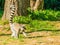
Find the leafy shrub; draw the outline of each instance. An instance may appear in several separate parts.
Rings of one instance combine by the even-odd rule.
[[[14,17],[13,21],[19,23],[24,23],[28,24],[31,20],[31,18],[23,16],[16,16],[18,17]]]
[[[4,8],[4,6],[5,0],[0,0],[0,10],[3,10]]]
[[[60,11],[48,10],[38,10],[40,11],[37,10],[31,13],[30,14],[30,18],[34,19],[33,20],[37,19],[38,20],[48,20],[53,21],[60,20],[60,15],[59,17],[60,13],[59,14]]]

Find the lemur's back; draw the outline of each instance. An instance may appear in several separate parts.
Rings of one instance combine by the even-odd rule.
[[[15,29],[20,30],[22,30],[20,29],[25,27],[25,25],[24,24],[14,23],[13,24],[15,28]]]

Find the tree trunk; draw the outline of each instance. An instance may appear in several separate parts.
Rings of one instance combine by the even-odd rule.
[[[30,0],[30,4],[31,10],[34,10],[43,9],[44,4],[44,0]]]
[[[18,15],[27,15],[27,8],[28,8],[30,4],[29,1],[31,0],[18,0]]]
[[[2,20],[8,20],[10,15],[10,5],[13,3],[11,1],[13,0],[5,0],[4,10],[4,14],[3,15]],[[14,0],[16,9],[15,11],[15,15],[17,15],[17,2],[18,1]]]
[[[16,9],[15,11],[15,15],[27,15],[27,9],[29,6],[29,0],[14,0]],[[10,16],[10,6],[12,2],[11,1],[13,0],[5,0],[4,10],[4,14],[3,15],[2,20],[8,20]]]
[[[33,10],[43,9],[43,6],[44,0],[14,0],[16,9],[15,11],[15,15],[27,15],[27,9],[30,5],[32,11]],[[10,13],[10,6],[12,2],[10,1],[12,0],[5,0],[4,11],[4,13],[2,19],[3,20],[9,19]],[[29,2],[30,2],[30,3],[29,4]]]

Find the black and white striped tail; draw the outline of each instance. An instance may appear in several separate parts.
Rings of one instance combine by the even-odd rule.
[[[15,5],[11,5],[10,8],[10,18],[9,23],[13,23],[13,16],[15,12]]]

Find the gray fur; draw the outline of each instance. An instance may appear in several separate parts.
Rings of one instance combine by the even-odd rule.
[[[23,34],[26,38],[26,33],[24,32],[25,28],[24,29],[25,25],[21,25],[17,23],[13,23],[13,16],[15,12],[15,5],[11,5],[10,8],[11,12],[9,13],[11,13],[9,23],[10,23],[10,27],[12,32],[12,35],[11,36],[15,38],[18,38],[19,37],[19,33],[21,30]]]

